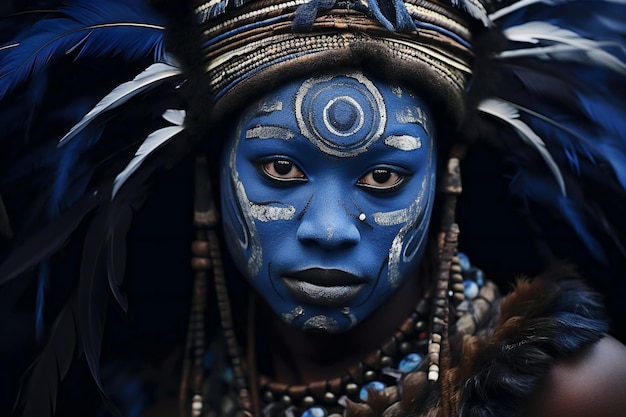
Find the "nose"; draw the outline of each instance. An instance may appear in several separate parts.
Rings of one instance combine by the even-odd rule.
[[[348,247],[356,245],[360,240],[361,235],[356,224],[356,219],[349,215],[340,200],[335,196],[314,196],[300,215],[301,220],[297,230],[297,238],[301,243],[308,244],[315,244],[325,249],[337,249],[341,247]]]

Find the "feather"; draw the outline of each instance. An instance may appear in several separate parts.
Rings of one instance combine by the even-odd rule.
[[[566,196],[565,182],[558,166],[549,152],[546,148],[544,141],[525,123],[519,119],[519,112],[512,106],[506,102],[498,99],[493,98],[482,101],[478,107],[479,111],[497,118],[512,127],[515,131],[525,142],[533,147],[543,158],[558,184],[562,195]]]
[[[84,116],[82,120],[73,127],[59,142],[59,146],[63,146],[74,137],[100,115],[107,111],[118,107],[133,97],[150,88],[153,87],[170,78],[181,74],[181,70],[175,66],[165,63],[154,63],[131,81],[126,82],[118,86],[106,96],[88,113]]]
[[[113,206],[109,203],[101,207],[89,225],[84,242],[80,268],[80,278],[78,288],[78,306],[77,325],[80,344],[93,379],[97,386],[101,396],[108,408],[115,414],[120,415],[105,392],[101,381],[99,364],[102,347],[102,340],[108,307],[109,296],[108,285],[108,279],[106,278],[103,252],[106,244],[106,224]]]
[[[13,233],[10,220],[3,201],[2,195],[0,195],[0,237],[8,239],[12,239]]]
[[[184,130],[184,125],[185,111],[181,110],[167,110],[163,115],[164,119],[175,125],[160,129],[150,134],[143,142],[136,152],[135,156],[129,163],[122,172],[117,175],[114,181],[113,189],[111,198],[113,199],[120,188],[127,180],[139,167],[147,157],[166,143],[173,137]]]
[[[61,311],[57,317],[48,342],[36,360],[27,372],[16,401],[16,408],[23,410],[21,415],[25,417],[38,416],[36,417],[52,416],[55,411],[59,384],[64,378],[78,353],[77,346],[76,321],[77,295],[75,291],[70,299]]]
[[[532,5],[538,3],[542,3],[550,5],[559,2],[568,1],[572,0],[520,0],[514,2],[509,5],[498,10],[490,14],[489,17],[491,21],[495,21],[516,11],[521,9]]]
[[[56,168],[50,201],[48,204],[48,210],[50,215],[56,215],[61,208],[63,200],[68,189],[72,183],[73,179],[79,178],[82,180],[88,180],[90,175],[84,172],[79,177],[72,177],[75,166],[80,159],[81,154],[99,140],[102,134],[103,129],[99,128],[92,132],[80,132],[84,134],[77,140],[59,150],[60,155],[56,158],[58,162]],[[83,185],[78,192],[82,194],[86,186],[86,181],[82,181]]]
[[[39,268],[39,274],[37,286],[36,307],[36,321],[35,328],[36,340],[40,343],[43,339],[44,328],[43,315],[45,301],[45,297],[50,279],[50,265],[48,261],[44,261]]]
[[[109,286],[116,300],[122,309],[126,312],[128,307],[127,298],[121,291],[119,287],[123,280],[126,256],[126,235],[130,227],[132,216],[132,209],[127,205],[118,204],[120,207],[111,210],[111,214],[108,220],[107,245],[107,273]]]
[[[43,19],[35,23],[7,44],[0,46],[3,50],[0,59],[0,99],[28,79],[41,72],[49,63],[63,57],[71,51],[76,59],[117,55],[125,59],[134,60],[150,56],[161,59],[163,54],[163,28],[160,18],[142,2],[128,1],[100,0],[96,2],[85,0],[79,0],[59,9],[62,15]]]
[[[461,8],[467,12],[471,16],[476,19],[481,21],[485,27],[492,27],[493,23],[485,8],[483,4],[476,0],[460,0],[460,4]],[[459,0],[452,0],[452,5],[459,7]]]
[[[95,191],[94,193],[85,195],[70,209],[60,215],[14,250],[0,267],[0,285],[8,282],[27,270],[35,266],[59,250],[88,213],[104,200],[104,193]]]
[[[588,63],[592,65],[602,66],[622,74],[626,74],[626,64],[614,55],[601,48],[609,46],[620,46],[617,42],[597,41],[582,37],[573,31],[561,28],[546,22],[534,21],[508,28],[503,31],[504,35],[510,40],[516,42],[539,44],[543,41],[557,42],[557,45],[543,46],[510,50],[501,52],[498,57],[502,59],[507,59],[526,56],[533,56],[543,59],[550,59]]]

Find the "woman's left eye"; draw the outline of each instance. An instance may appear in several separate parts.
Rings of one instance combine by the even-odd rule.
[[[400,185],[404,181],[405,177],[397,172],[393,170],[385,168],[377,168],[369,172],[357,181],[357,185],[375,190],[385,191],[393,189]]]

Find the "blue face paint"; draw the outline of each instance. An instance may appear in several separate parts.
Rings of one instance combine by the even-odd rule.
[[[314,78],[285,85],[259,101],[241,118],[237,131],[227,146],[223,157],[221,195],[224,224],[230,252],[241,271],[260,295],[287,323],[304,330],[338,332],[347,330],[363,320],[378,307],[415,271],[424,250],[435,190],[435,150],[428,126],[429,114],[425,104],[407,92],[383,83],[371,81],[360,72]]]

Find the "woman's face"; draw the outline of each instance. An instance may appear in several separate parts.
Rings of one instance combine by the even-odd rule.
[[[284,321],[303,330],[334,333],[348,330],[371,314],[415,271],[424,250],[435,190],[435,151],[429,125],[429,112],[424,103],[404,90],[371,80],[359,72],[300,80],[284,85],[253,104],[243,116],[223,155],[221,196],[224,225],[230,252],[240,270],[256,290]]]

